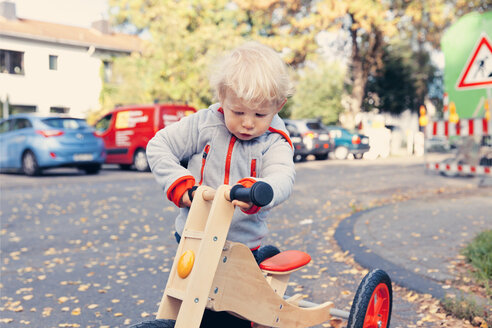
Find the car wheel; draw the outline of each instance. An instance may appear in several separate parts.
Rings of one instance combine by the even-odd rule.
[[[134,157],[134,165],[136,170],[140,172],[142,172],[149,171],[149,167],[145,151],[142,149],[140,149],[136,151]]]
[[[340,146],[336,148],[334,154],[336,159],[342,160],[347,158],[349,152],[347,148],[343,146]]]
[[[328,153],[324,154],[315,155],[315,159],[318,160],[326,160],[328,157]]]
[[[363,157],[363,153],[357,153],[353,154],[355,159],[362,159]]]
[[[130,170],[131,168],[131,164],[120,164],[119,166],[121,170]]]
[[[38,165],[36,158],[33,152],[30,151],[26,151],[22,158],[22,169],[24,174],[28,176],[37,176],[41,174],[41,170]]]
[[[296,155],[294,155],[294,162],[302,162],[306,160],[306,156],[305,156],[298,154]]]
[[[92,165],[88,165],[80,167],[78,168],[84,171],[86,172],[84,173],[91,175],[98,174],[101,168],[101,164],[90,164]]]

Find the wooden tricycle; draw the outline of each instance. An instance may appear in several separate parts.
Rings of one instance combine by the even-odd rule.
[[[258,265],[251,251],[246,245],[226,240],[234,210],[231,200],[236,199],[252,202],[258,206],[264,206],[270,202],[273,196],[272,188],[264,182],[257,182],[250,188],[234,188],[229,192],[228,186],[221,186],[216,190],[201,185],[196,191],[161,302],[157,314],[157,319],[137,324],[133,328],[199,328],[206,308],[213,311],[225,311],[237,317],[250,321],[252,327],[311,327],[328,321],[334,316],[348,319],[348,327],[365,328],[384,328],[389,327],[392,305],[392,288],[390,278],[384,271],[377,269],[370,272],[364,277],[357,290],[350,312],[334,309],[332,302],[317,304],[303,300],[303,295],[284,296],[290,274],[310,262],[310,256],[303,252],[293,250],[282,252],[265,260]]]

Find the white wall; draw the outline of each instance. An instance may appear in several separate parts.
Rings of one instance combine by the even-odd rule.
[[[4,100],[8,93],[10,104],[37,106],[37,111],[41,113],[49,113],[51,107],[64,107],[69,108],[69,113],[75,116],[84,117],[88,110],[100,109],[99,97],[102,86],[100,74],[101,60],[94,51],[88,51],[88,48],[68,46],[52,43],[46,43],[33,40],[16,39],[0,36],[0,48],[3,49],[24,52],[24,75],[0,74],[0,99]],[[54,71],[49,69],[49,55],[58,55],[58,70]]]

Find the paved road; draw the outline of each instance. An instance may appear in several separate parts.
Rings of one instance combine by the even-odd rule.
[[[125,172],[109,167],[96,176],[85,176],[69,169],[51,171],[46,177],[28,178],[20,175],[0,174],[1,254],[0,316],[4,319],[0,327],[32,326],[37,327],[121,327],[153,317],[167,278],[176,247],[172,234],[173,218],[178,211],[166,200],[150,173]],[[449,179],[436,175],[426,175],[420,159],[393,159],[374,161],[311,161],[297,164],[297,180],[293,196],[284,204],[275,209],[270,219],[271,233],[266,242],[275,244],[282,249],[300,249],[311,254],[313,260],[305,269],[293,274],[287,294],[304,293],[314,302],[333,301],[337,308],[348,310],[363,272],[340,249],[332,237],[340,220],[359,210],[386,204],[402,203],[410,199],[421,199],[438,193],[465,192],[476,188],[476,179]],[[406,301],[404,295],[407,291],[396,290],[391,327],[413,327],[422,317],[416,304]]]

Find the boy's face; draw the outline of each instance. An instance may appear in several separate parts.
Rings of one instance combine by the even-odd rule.
[[[269,103],[255,106],[252,107],[244,103],[232,92],[227,92],[227,94],[221,101],[222,106],[224,113],[225,123],[228,130],[240,140],[251,140],[265,133],[268,129],[274,117],[279,111],[282,108],[276,108]]]

